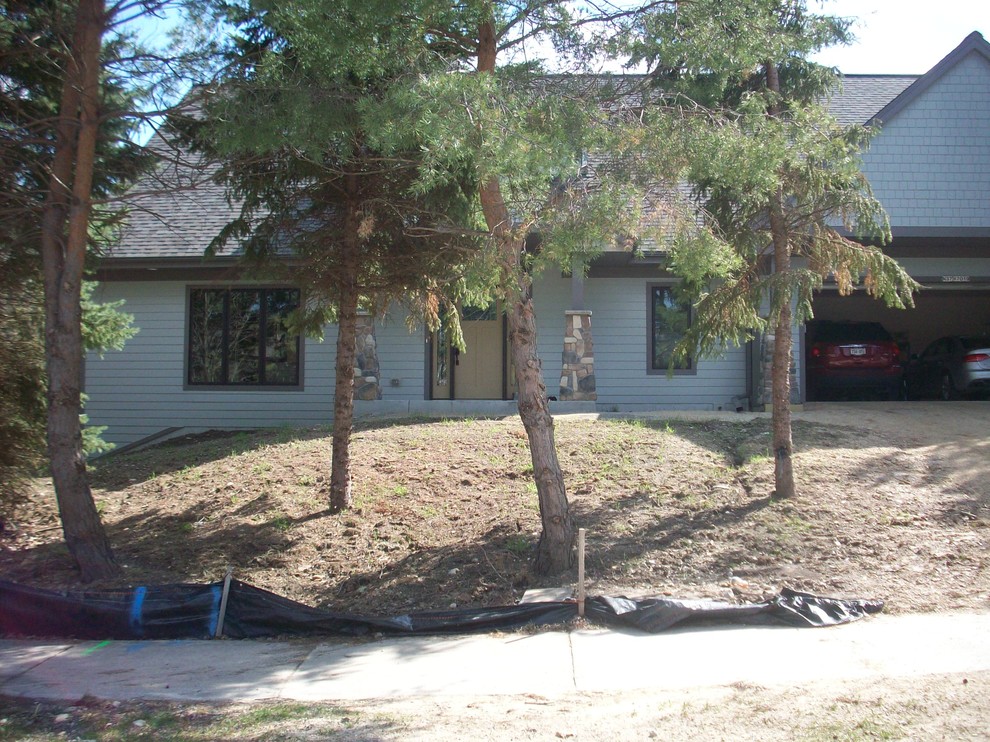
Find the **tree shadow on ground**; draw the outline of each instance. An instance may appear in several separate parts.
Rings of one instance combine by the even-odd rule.
[[[770,417],[764,417],[735,421],[722,418],[704,421],[672,419],[650,419],[615,417],[608,421],[614,424],[636,426],[676,435],[725,458],[727,464],[738,467],[754,458],[771,456],[772,438]],[[828,425],[804,421],[792,421],[792,437],[796,451],[861,444],[863,440],[862,432],[850,426]]]
[[[959,526],[983,527],[990,526],[990,493],[974,494],[962,494],[957,498],[942,505],[938,512],[938,518],[948,524]]]
[[[289,515],[277,510],[267,493],[250,490],[230,513],[258,521],[224,529],[215,523],[213,505],[207,499],[181,512],[168,514],[155,506],[155,497],[168,497],[168,492],[149,492],[148,509],[112,525],[111,537],[121,561],[140,568],[143,579],[210,581],[220,579],[228,565],[254,572],[259,587],[274,588],[264,582],[281,569],[289,574],[273,589],[305,592],[306,602],[353,613],[392,614],[439,608],[512,604],[526,588],[573,584],[574,572],[549,578],[534,578],[527,569],[538,537],[511,515],[455,544],[434,547],[400,544],[406,535],[397,533],[389,544],[371,544],[366,562],[350,562],[334,572],[325,569],[333,550],[347,534],[344,524],[326,536],[310,572],[288,573],[286,554],[302,540],[293,527],[331,516],[323,509]],[[633,561],[668,551],[673,555],[663,563],[671,582],[676,580],[677,559],[695,559],[695,549],[705,558],[695,560],[692,574],[718,574],[724,580],[733,568],[760,550],[785,554],[787,534],[778,535],[763,528],[767,521],[780,525],[796,502],[804,509],[814,504],[806,501],[775,501],[764,482],[756,489],[745,488],[745,476],[755,468],[772,469],[772,463],[758,459],[765,454],[769,422],[766,418],[743,422],[608,421],[612,424],[644,426],[678,435],[705,449],[723,462],[718,478],[735,489],[698,491],[698,502],[691,502],[689,491],[665,500],[663,509],[655,507],[658,492],[633,484],[613,493],[599,506],[585,509],[579,496],[572,502],[577,523],[589,529],[589,579],[607,579]],[[802,448],[866,447],[873,444],[858,429],[801,422],[795,425],[795,439]],[[391,509],[350,513],[350,517],[368,526],[358,532],[359,541],[378,537],[374,520],[404,519],[403,529],[415,538],[418,529],[443,528],[443,507],[432,519],[403,512],[393,516]],[[271,435],[284,434],[287,442],[325,437],[326,430],[270,431],[250,442],[253,451],[274,444]],[[434,420],[379,420],[361,430],[429,424]],[[750,521],[747,532],[712,546],[702,542]],[[50,559],[69,564],[62,545],[35,554],[41,562]],[[879,481],[879,466],[863,463],[863,487]],[[628,534],[618,528],[632,510],[646,515]],[[180,553],[187,570],[180,573],[168,566],[171,553]],[[580,447],[581,455],[592,459],[596,454]],[[409,502],[393,496],[392,504]],[[438,464],[450,469],[446,458]]]
[[[709,534],[740,524],[773,504],[774,500],[769,496],[752,498],[745,502],[721,507],[717,509],[685,510],[677,514],[660,517],[648,526],[639,528],[627,538],[612,538],[600,540],[595,546],[586,562],[591,579],[608,578],[613,570],[619,569],[631,560],[641,559],[652,553],[681,546],[688,546]],[[590,512],[577,511],[576,517],[591,534],[609,532],[622,517],[621,512],[603,508]],[[729,551],[720,554],[711,562],[711,567],[726,576],[738,562],[739,553]],[[649,495],[639,494],[636,499],[649,499]]]
[[[215,430],[179,437],[140,450],[106,454],[90,466],[90,479],[93,486],[113,492],[162,476],[275,445],[309,441],[327,437],[329,432],[323,428],[274,428],[255,430]]]
[[[866,458],[845,476],[845,485],[875,491],[900,486],[908,488],[911,493],[924,493],[923,509],[928,511],[927,515],[948,525],[990,522],[990,493],[987,489],[986,473],[990,471],[990,437],[977,439],[967,436],[932,444],[930,440],[920,440],[906,430],[899,434],[846,428],[837,430],[835,440],[826,446],[816,437],[815,446],[820,449],[845,448],[862,451],[876,448],[876,454]]]
[[[184,435],[135,450],[108,453],[90,463],[90,476],[93,486],[113,492],[158,477],[272,446],[303,443],[325,438],[329,460],[331,428],[327,426],[302,428],[284,426],[269,428],[230,430],[218,429]],[[441,423],[446,419],[408,416],[400,417],[363,418],[355,422],[352,434],[401,427],[411,427]],[[470,420],[500,420],[504,418],[471,417]]]
[[[179,513],[166,512],[151,505],[139,514],[124,518],[107,526],[107,535],[114,547],[115,558],[124,572],[118,577],[91,584],[92,588],[136,581],[146,584],[162,584],[178,582],[207,582],[222,579],[226,566],[251,563],[266,560],[269,566],[278,567],[281,555],[296,541],[285,521],[276,517],[255,523],[242,522],[218,530],[207,526],[214,512],[210,503],[202,502]],[[78,572],[63,542],[45,543],[19,550],[16,561],[5,569],[5,578],[24,584],[71,585],[78,583]]]
[[[236,525],[217,525],[214,520],[214,510],[210,502],[201,502],[178,513],[167,513],[152,507],[140,514],[121,519],[108,528],[108,535],[115,544],[119,560],[156,566],[162,572],[175,574],[178,569],[193,567],[201,572],[197,575],[186,572],[177,574],[182,580],[202,578],[215,571],[214,579],[222,578],[225,566],[264,562],[265,566],[276,568],[286,563],[282,555],[301,537],[292,533],[288,517],[277,515],[254,522],[238,521]]]
[[[409,612],[469,606],[493,606],[514,604],[516,593],[527,588],[533,578],[527,568],[535,540],[520,535],[511,524],[500,524],[473,541],[454,545],[417,548],[379,567],[353,571],[346,579],[317,592],[319,606],[349,613],[374,612],[395,615]]]
[[[488,606],[512,604],[525,589],[573,585],[576,577],[574,569],[562,575],[539,577],[530,571],[532,557],[538,540],[536,536],[519,532],[510,522],[493,527],[477,541],[438,548],[418,549],[379,569],[358,571],[322,596],[329,606],[350,612],[361,611],[365,604],[388,605],[393,613],[471,605]],[[737,524],[771,505],[770,497],[760,497],[724,509],[664,517],[626,539],[614,539],[597,545],[587,562],[588,580],[605,579],[629,560],[699,538],[702,534]],[[589,513],[576,509],[575,518],[592,533],[606,532],[622,512],[611,508],[600,508]],[[726,553],[724,557],[727,571],[738,554]],[[637,493],[634,498],[649,498],[647,493]]]

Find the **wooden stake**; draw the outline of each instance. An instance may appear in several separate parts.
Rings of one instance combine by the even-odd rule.
[[[585,528],[578,528],[578,617],[584,618],[585,612]]]
[[[227,604],[233,567],[228,567],[225,577],[222,592],[221,602],[219,608],[217,625],[214,638],[220,638],[222,635]]]

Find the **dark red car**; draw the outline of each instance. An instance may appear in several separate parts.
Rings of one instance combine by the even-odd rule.
[[[828,399],[842,395],[877,396],[892,400],[901,399],[903,392],[903,367],[900,348],[888,331],[878,322],[828,321],[809,321],[807,328],[807,370],[808,398],[812,400]]]

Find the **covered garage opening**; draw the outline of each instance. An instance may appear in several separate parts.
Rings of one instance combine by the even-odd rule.
[[[926,282],[924,290],[915,295],[915,309],[900,310],[888,308],[883,302],[868,296],[861,290],[849,296],[840,296],[836,290],[826,288],[819,292],[813,303],[814,319],[841,321],[872,321],[881,323],[910,354],[921,353],[930,342],[947,335],[975,335],[990,334],[990,285],[975,286],[971,284],[936,285]]]
[[[964,335],[990,335],[990,280],[947,280],[940,279],[919,280],[925,288],[915,295],[915,308],[903,310],[888,308],[883,302],[870,297],[863,291],[857,291],[848,296],[840,296],[835,288],[827,287],[818,292],[813,302],[815,320],[878,322],[891,334],[900,347],[902,363],[906,364],[912,355],[921,354],[930,343],[945,336]],[[808,381],[808,365],[807,360],[803,366],[805,373],[803,388],[809,401],[818,401],[815,380]],[[869,390],[849,390],[850,399],[874,399]]]

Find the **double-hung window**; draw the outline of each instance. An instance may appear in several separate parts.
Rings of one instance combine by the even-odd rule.
[[[689,304],[677,298],[672,286],[658,285],[650,285],[648,289],[648,298],[650,325],[648,370],[652,373],[665,373],[671,368],[674,372],[688,372],[694,369],[692,358],[685,358],[672,365],[673,349],[686,333],[691,321],[691,309]]]
[[[289,331],[287,320],[291,312],[299,307],[300,293],[298,289],[250,287],[229,289],[191,288],[189,294],[187,377],[188,385],[263,387],[294,386],[300,385],[300,337]]]

